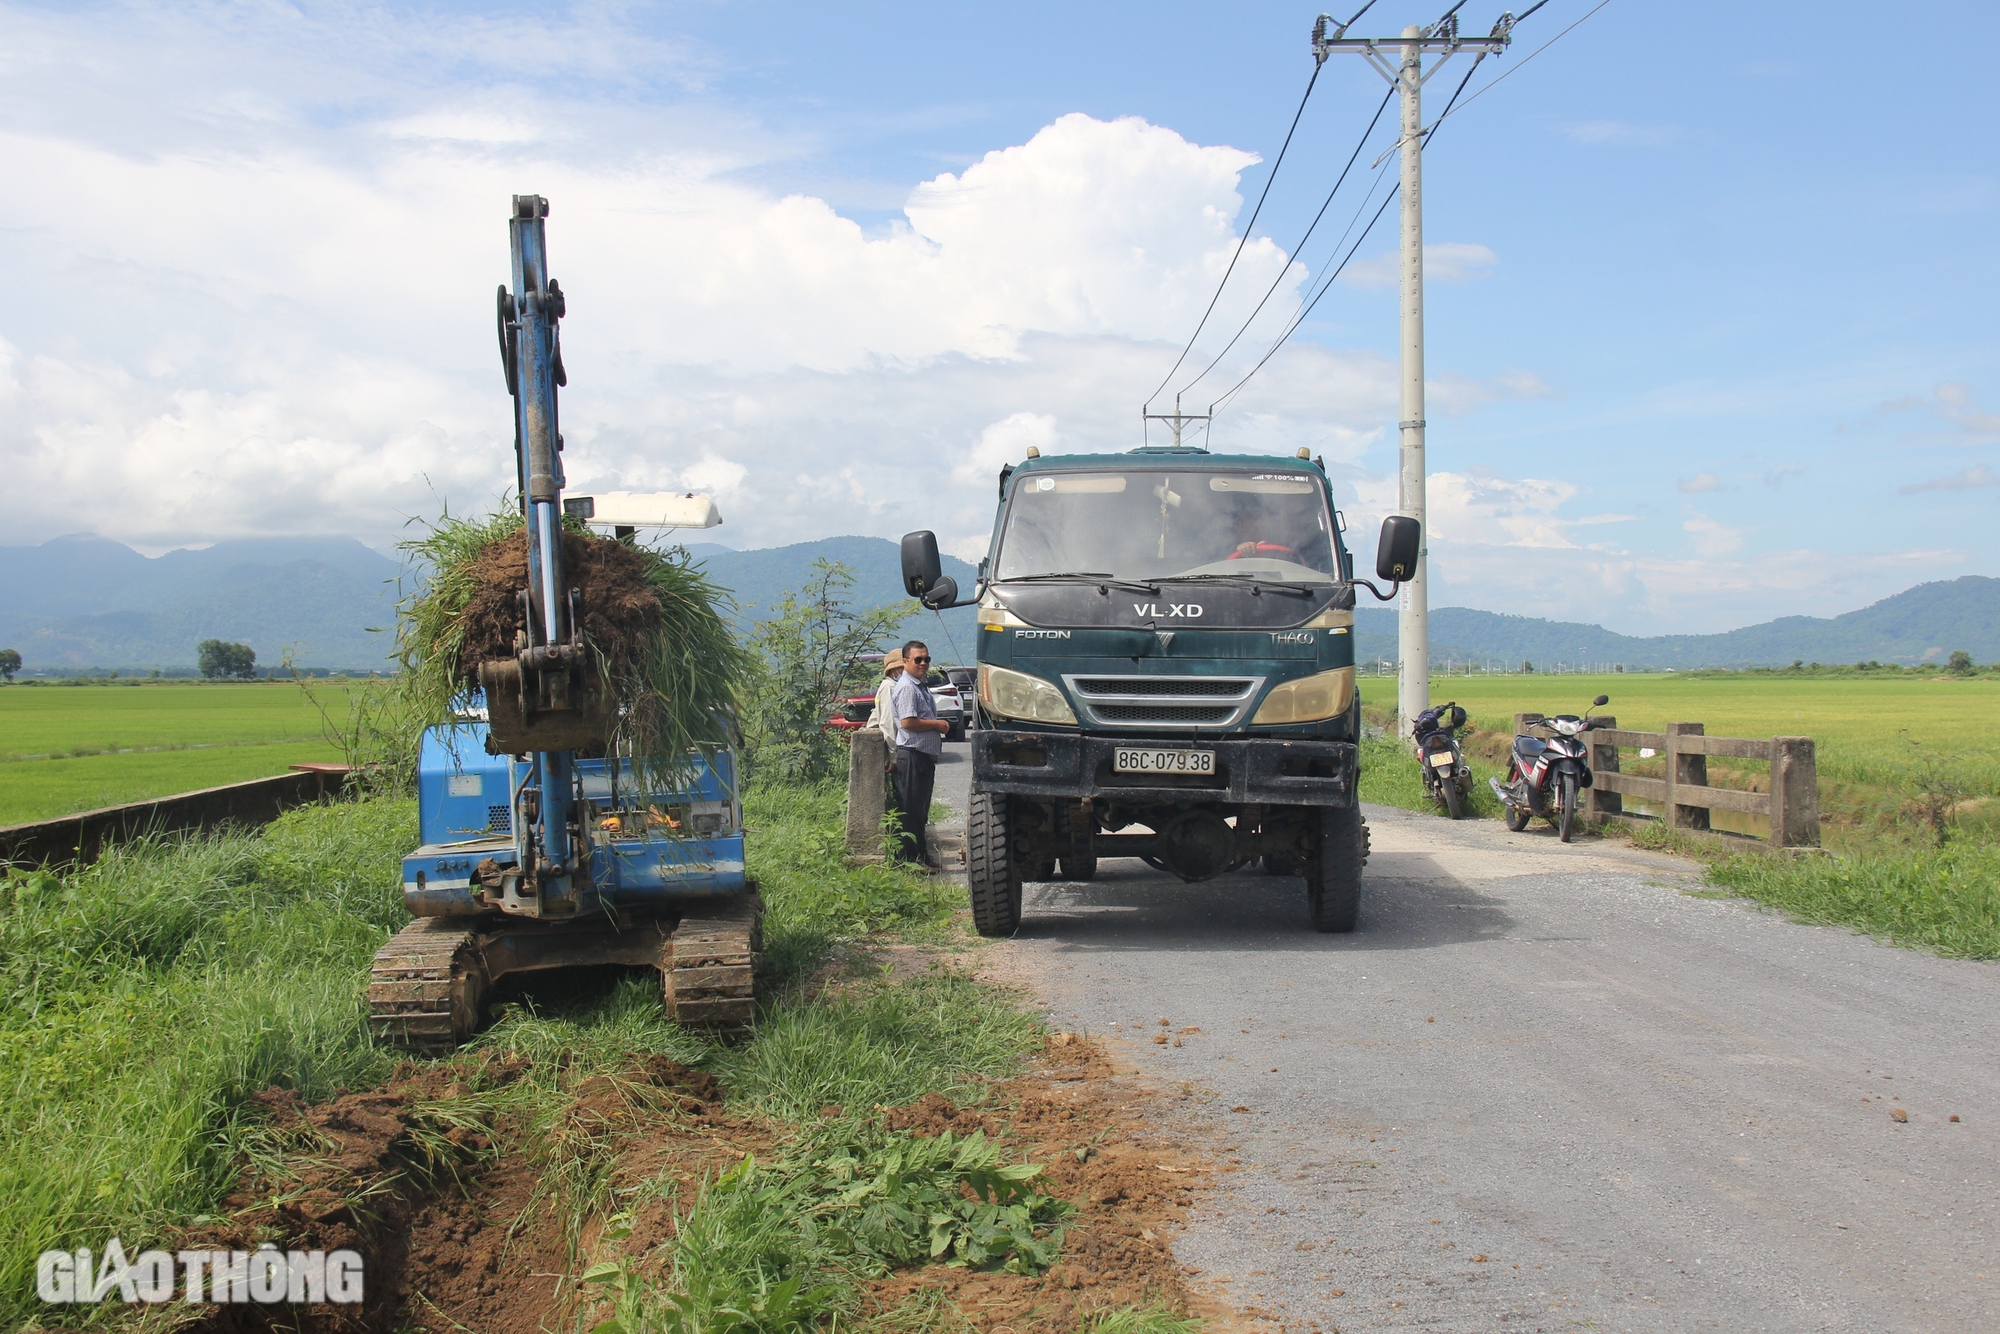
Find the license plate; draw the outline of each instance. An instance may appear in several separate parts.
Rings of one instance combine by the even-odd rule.
[[[1429,757],[1429,764],[1436,768],[1449,768],[1452,764],[1452,756],[1447,752],[1439,752]]]
[[[1212,775],[1215,771],[1215,752],[1206,750],[1117,748],[1113,752],[1113,772],[1126,773]]]

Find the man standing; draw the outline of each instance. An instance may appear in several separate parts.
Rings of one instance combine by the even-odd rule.
[[[894,649],[885,656],[882,666],[882,679],[878,685],[874,706],[865,725],[881,732],[885,739],[885,780],[890,790],[888,806],[897,807],[895,754],[896,716],[893,698],[894,684],[903,672],[902,650]]]
[[[895,759],[897,804],[903,833],[897,847],[902,859],[914,861],[928,871],[941,869],[928,850],[927,825],[935,779],[935,767],[951,725],[938,717],[933,698],[924,683],[931,661],[927,646],[920,641],[910,641],[902,649],[904,671],[893,687]]]

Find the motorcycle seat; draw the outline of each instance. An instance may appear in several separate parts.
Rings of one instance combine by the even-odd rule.
[[[1548,744],[1545,739],[1528,736],[1517,736],[1513,743],[1513,749],[1516,754],[1526,758],[1538,756],[1546,750]]]

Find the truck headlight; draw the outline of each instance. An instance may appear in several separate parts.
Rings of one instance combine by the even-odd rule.
[[[981,704],[996,716],[1041,722],[1075,725],[1076,718],[1061,692],[1049,682],[1027,674],[999,667],[983,664],[979,667],[978,686]]]
[[[1253,719],[1253,724],[1286,724],[1319,721],[1338,716],[1349,708],[1353,696],[1354,682],[1353,667],[1344,667],[1283,683],[1270,691]]]

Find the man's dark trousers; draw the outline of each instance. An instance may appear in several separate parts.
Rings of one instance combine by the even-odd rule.
[[[898,746],[895,761],[897,805],[904,833],[898,849],[903,859],[933,864],[927,841],[927,823],[934,790],[936,758],[910,747]]]

